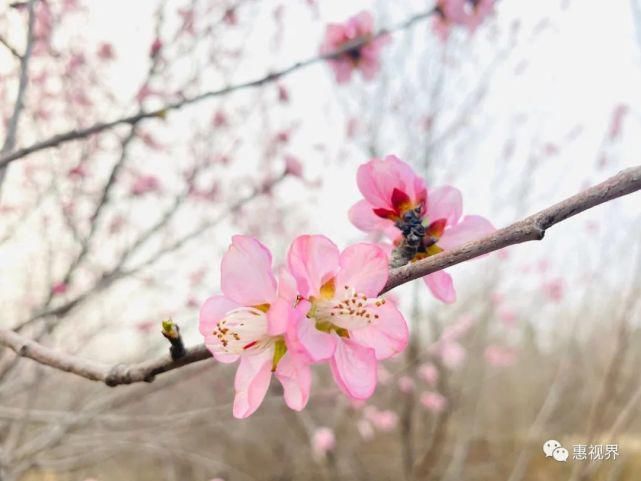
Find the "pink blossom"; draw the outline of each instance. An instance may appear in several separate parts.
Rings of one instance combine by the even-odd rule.
[[[456,342],[446,342],[441,345],[439,350],[439,354],[444,365],[450,369],[454,369],[461,365],[461,363],[465,360],[466,356],[466,350],[460,343]]]
[[[381,431],[386,432],[392,431],[398,423],[398,415],[394,411],[388,410],[379,410],[372,406],[371,405],[371,409],[366,412],[366,417],[375,427]]]
[[[232,239],[232,243],[221,261],[221,289],[224,295],[213,295],[202,305],[200,312],[200,332],[204,336],[206,345],[218,361],[227,363],[240,360],[235,379],[234,418],[244,418],[249,416],[262,404],[273,372],[283,386],[286,405],[295,410],[301,410],[308,401],[311,382],[311,373],[305,358],[300,355],[294,340],[287,337],[287,329],[297,320],[297,312],[293,308],[296,292],[291,279],[283,272],[278,284],[272,270],[272,260],[270,251],[253,237],[236,235]]]
[[[418,374],[427,384],[434,385],[438,380],[439,375],[438,370],[434,364],[430,363],[425,363],[419,367]]]
[[[544,294],[551,300],[555,302],[559,302],[563,299],[564,293],[564,283],[562,279],[558,278],[545,282],[542,287]]]
[[[423,406],[430,411],[434,413],[440,413],[446,408],[447,404],[447,399],[439,393],[435,392],[423,392],[420,397],[420,401]]]
[[[113,60],[115,57],[115,53],[112,44],[108,43],[103,43],[99,45],[97,52],[98,57],[102,60]]]
[[[84,165],[83,164],[79,164],[72,168],[68,171],[68,175],[70,178],[74,178],[78,179],[83,178],[86,176],[86,170]]]
[[[500,320],[502,321],[505,326],[509,327],[513,327],[516,325],[517,317],[516,313],[511,309],[507,307],[501,307],[498,311],[498,315]]]
[[[151,58],[155,58],[160,52],[163,46],[162,42],[159,38],[155,38],[152,43],[150,47],[149,55]]]
[[[68,284],[67,284],[63,282],[56,282],[52,287],[51,291],[53,295],[61,295],[66,293],[68,289]]]
[[[369,12],[363,11],[340,24],[332,23],[327,26],[324,41],[320,49],[322,55],[328,55],[348,45],[361,41],[365,42],[348,50],[344,53],[328,60],[338,83],[345,83],[351,80],[352,72],[358,69],[366,80],[371,80],[379,70],[380,64],[379,58],[381,49],[388,41],[388,37],[374,37],[374,21],[372,16]]]
[[[496,345],[491,345],[486,348],[484,354],[485,359],[491,366],[498,367],[506,367],[512,365],[516,361],[516,357],[517,353],[514,349],[504,347]]]
[[[296,177],[302,178],[303,174],[303,167],[301,162],[295,157],[291,155],[285,155],[284,159],[285,161],[285,170],[286,174]]]
[[[144,195],[148,193],[155,192],[159,191],[161,188],[159,180],[155,176],[149,175],[142,175],[137,177],[130,190],[131,195],[136,196],[140,196]]]
[[[614,140],[618,138],[621,134],[623,126],[623,122],[625,117],[629,110],[628,106],[624,104],[620,104],[615,107],[612,113],[611,121],[608,135],[610,140]]]
[[[363,243],[350,246],[342,252],[325,236],[303,235],[294,240],[288,252],[288,267],[295,280],[306,314],[297,325],[296,334],[303,347],[313,361],[328,360],[334,378],[338,386],[348,397],[356,399],[367,399],[374,393],[377,380],[377,361],[394,356],[405,348],[408,338],[408,329],[404,317],[393,304],[377,297],[387,281],[388,275],[387,257],[384,251],[376,245]]]
[[[438,0],[437,5],[437,14],[435,19],[434,28],[435,32],[442,40],[446,39],[452,26],[461,26],[467,29],[472,34],[486,18],[493,13],[494,4],[494,0]]]
[[[401,376],[398,380],[398,387],[401,392],[405,394],[412,392],[414,390],[415,386],[414,380],[409,376]]]
[[[316,429],[313,435],[312,440],[312,447],[315,455],[319,457],[325,456],[329,452],[334,450],[336,443],[335,436],[333,430],[327,427],[321,427]]]
[[[424,234],[414,260],[430,256],[456,247],[469,241],[481,238],[496,230],[486,218],[474,215],[462,216],[462,193],[452,186],[443,186],[428,191],[422,178],[416,175],[410,166],[395,156],[390,155],[382,159],[373,159],[359,167],[357,174],[357,185],[364,199],[356,203],[349,211],[350,220],[358,228],[366,232],[382,232],[398,244],[405,229],[416,228],[416,224],[423,225]],[[438,271],[423,278],[427,286],[436,298],[446,303],[455,302],[456,296],[451,276],[446,271]]]
[[[217,110],[219,111],[216,111],[212,119],[212,125],[216,128],[220,128],[226,126],[228,126],[228,120],[226,115],[223,111]]]
[[[360,419],[357,423],[357,428],[361,437],[365,440],[371,440],[374,436],[374,429],[371,423],[366,419]]]

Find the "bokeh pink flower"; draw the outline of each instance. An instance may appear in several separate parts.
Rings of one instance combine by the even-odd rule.
[[[324,41],[320,49],[322,55],[328,55],[354,43],[359,44],[339,55],[328,60],[330,65],[334,72],[337,83],[345,83],[350,80],[354,71],[358,70],[367,81],[373,79],[379,70],[381,49],[389,41],[387,36],[376,36],[374,30],[374,19],[370,12],[364,11],[350,17],[345,23],[332,23],[327,26]]]

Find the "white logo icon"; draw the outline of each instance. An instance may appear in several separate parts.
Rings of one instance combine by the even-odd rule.
[[[561,443],[555,440],[549,440],[544,443],[543,448],[544,454],[545,452],[546,457],[552,457],[554,453],[554,451],[558,448],[562,448]]]
[[[566,462],[568,458],[569,454],[568,450],[562,447],[559,447],[554,450],[553,454],[553,458],[557,461],[562,462]]]

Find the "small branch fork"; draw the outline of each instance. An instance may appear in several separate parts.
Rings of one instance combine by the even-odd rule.
[[[515,244],[542,239],[547,229],[583,211],[631,193],[641,190],[641,165],[623,171],[605,181],[496,232],[480,240],[467,243],[459,247],[392,270],[387,284],[381,293],[386,292],[396,287],[434,272]],[[140,382],[151,382],[156,375],[210,358],[210,354],[204,344],[186,349],[184,355],[179,357],[168,354],[141,363],[109,365],[66,354],[38,343],[11,330],[0,329],[0,344],[12,349],[20,356],[26,357],[59,370],[72,373],[90,380],[100,381],[110,386]]]

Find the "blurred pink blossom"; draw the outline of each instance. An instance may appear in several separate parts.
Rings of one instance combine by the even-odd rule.
[[[149,193],[159,191],[161,188],[159,180],[155,176],[149,175],[139,175],[136,179],[131,187],[130,191],[131,195],[136,196],[142,196]]]
[[[420,397],[420,401],[423,406],[430,411],[434,413],[440,413],[446,408],[447,404],[447,399],[439,393],[435,392],[427,391],[429,392],[423,392]]]
[[[618,104],[614,109],[612,113],[611,121],[608,135],[610,140],[616,140],[621,134],[625,117],[629,110],[628,105],[624,104]]]
[[[113,60],[115,57],[115,52],[112,44],[104,42],[100,44],[98,48],[97,53],[98,57],[102,60]]]
[[[401,376],[398,380],[398,387],[401,392],[406,394],[412,392],[414,389],[415,385],[414,381],[411,377],[407,376]]]
[[[504,347],[497,345],[490,345],[485,349],[484,356],[489,365],[496,367],[506,367],[512,365],[516,360],[517,352],[513,349]]]
[[[441,345],[439,350],[439,354],[444,365],[450,369],[454,369],[460,366],[466,357],[466,351],[464,347],[457,342],[446,342]]]
[[[373,438],[375,433],[372,424],[366,419],[360,419],[357,423],[357,428],[361,437],[365,440],[370,440]]]
[[[349,81],[354,71],[358,70],[366,80],[371,80],[378,73],[380,52],[382,48],[388,41],[388,37],[374,37],[374,19],[370,12],[363,11],[340,24],[332,23],[327,26],[324,41],[320,49],[322,55],[326,55],[338,50],[354,42],[365,40],[364,44],[357,46],[334,58],[327,60],[334,72],[337,83],[345,83]]]
[[[543,293],[551,300],[555,302],[559,302],[563,299],[564,295],[564,283],[562,278],[557,278],[546,282],[542,285]]]
[[[68,285],[66,283],[62,282],[56,282],[52,287],[51,291],[53,295],[61,295],[66,293],[68,289]]]
[[[430,363],[425,363],[420,366],[418,372],[419,375],[427,384],[434,385],[438,380],[439,375],[438,370],[434,364]]]
[[[317,428],[313,434],[312,441],[312,448],[316,456],[321,457],[325,456],[329,452],[334,450],[336,443],[335,436],[333,430],[328,427],[321,427]]]
[[[284,159],[285,161],[285,173],[292,176],[302,178],[303,174],[303,166],[301,162],[295,157],[291,155],[285,155]]]

